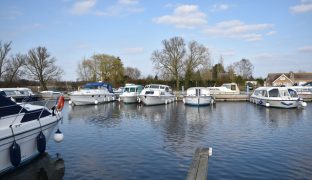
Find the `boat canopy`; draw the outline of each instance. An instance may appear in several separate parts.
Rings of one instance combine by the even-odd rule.
[[[111,85],[112,84],[100,82],[93,82],[91,83],[87,83],[84,87],[83,85],[83,89],[101,89],[99,88],[103,87],[107,88],[110,93],[113,93],[113,89]]]

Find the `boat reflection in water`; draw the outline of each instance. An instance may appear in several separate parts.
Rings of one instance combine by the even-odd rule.
[[[263,110],[259,109],[259,111],[265,115],[264,122],[267,125],[272,128],[279,128],[288,127],[292,126],[295,122],[299,121],[302,119],[305,112],[305,110],[303,109],[285,109],[268,108]]]
[[[32,163],[28,164],[17,169],[4,175],[4,176],[0,178],[2,180],[34,180],[38,179],[43,180],[56,180],[63,179],[64,174],[65,172],[65,168],[64,161],[60,156],[59,154],[53,157],[47,153],[46,153],[39,156],[32,161]]]

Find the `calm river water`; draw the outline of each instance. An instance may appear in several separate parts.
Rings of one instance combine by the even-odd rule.
[[[131,179],[185,179],[196,148],[200,146],[213,148],[213,154],[209,161],[208,179],[312,179],[312,104],[309,102],[307,109],[270,109],[245,102],[217,102],[216,106],[200,107],[187,107],[181,102],[165,105],[147,107],[143,106],[118,104],[118,102],[93,106],[80,106],[70,107],[65,103],[63,123],[59,125],[65,136],[64,142],[57,144],[50,138],[47,149],[48,155],[39,159],[15,173],[9,174],[6,179],[15,178],[19,175],[24,178],[28,173],[37,176],[42,171],[53,171],[54,166],[46,169],[39,167],[58,153],[62,155],[65,171],[53,175],[53,179],[112,179],[116,180]]]

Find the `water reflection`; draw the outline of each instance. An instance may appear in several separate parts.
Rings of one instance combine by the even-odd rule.
[[[120,112],[122,118],[130,119],[134,119],[138,118],[138,114],[140,111],[142,107],[141,105],[137,104],[127,104],[119,103],[118,106],[118,108]]]
[[[65,168],[64,161],[58,154],[56,157],[52,157],[52,156],[46,153],[42,155],[41,155],[33,160],[31,163],[21,167],[16,170],[1,177],[1,179],[6,180],[31,180],[35,179],[46,180],[56,180],[63,179],[64,174],[65,172]]]
[[[69,109],[68,116],[68,120],[83,120],[84,122],[103,127],[115,127],[119,124],[120,124],[121,119],[120,118],[120,112],[117,107],[116,109],[116,104],[114,103],[107,103],[103,104],[96,105],[80,106],[70,106]]]
[[[261,117],[262,116],[264,117],[262,118],[261,118],[264,122],[267,125],[272,128],[277,128],[288,127],[293,126],[296,121],[300,121],[303,117],[305,110],[303,109],[285,109],[273,108],[269,108],[257,107],[257,110]]]

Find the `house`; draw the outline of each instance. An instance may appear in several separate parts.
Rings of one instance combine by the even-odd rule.
[[[288,86],[297,85],[301,85],[308,82],[312,82],[312,73],[296,73],[291,72],[287,73],[269,73],[267,77],[265,82],[265,86]]]

